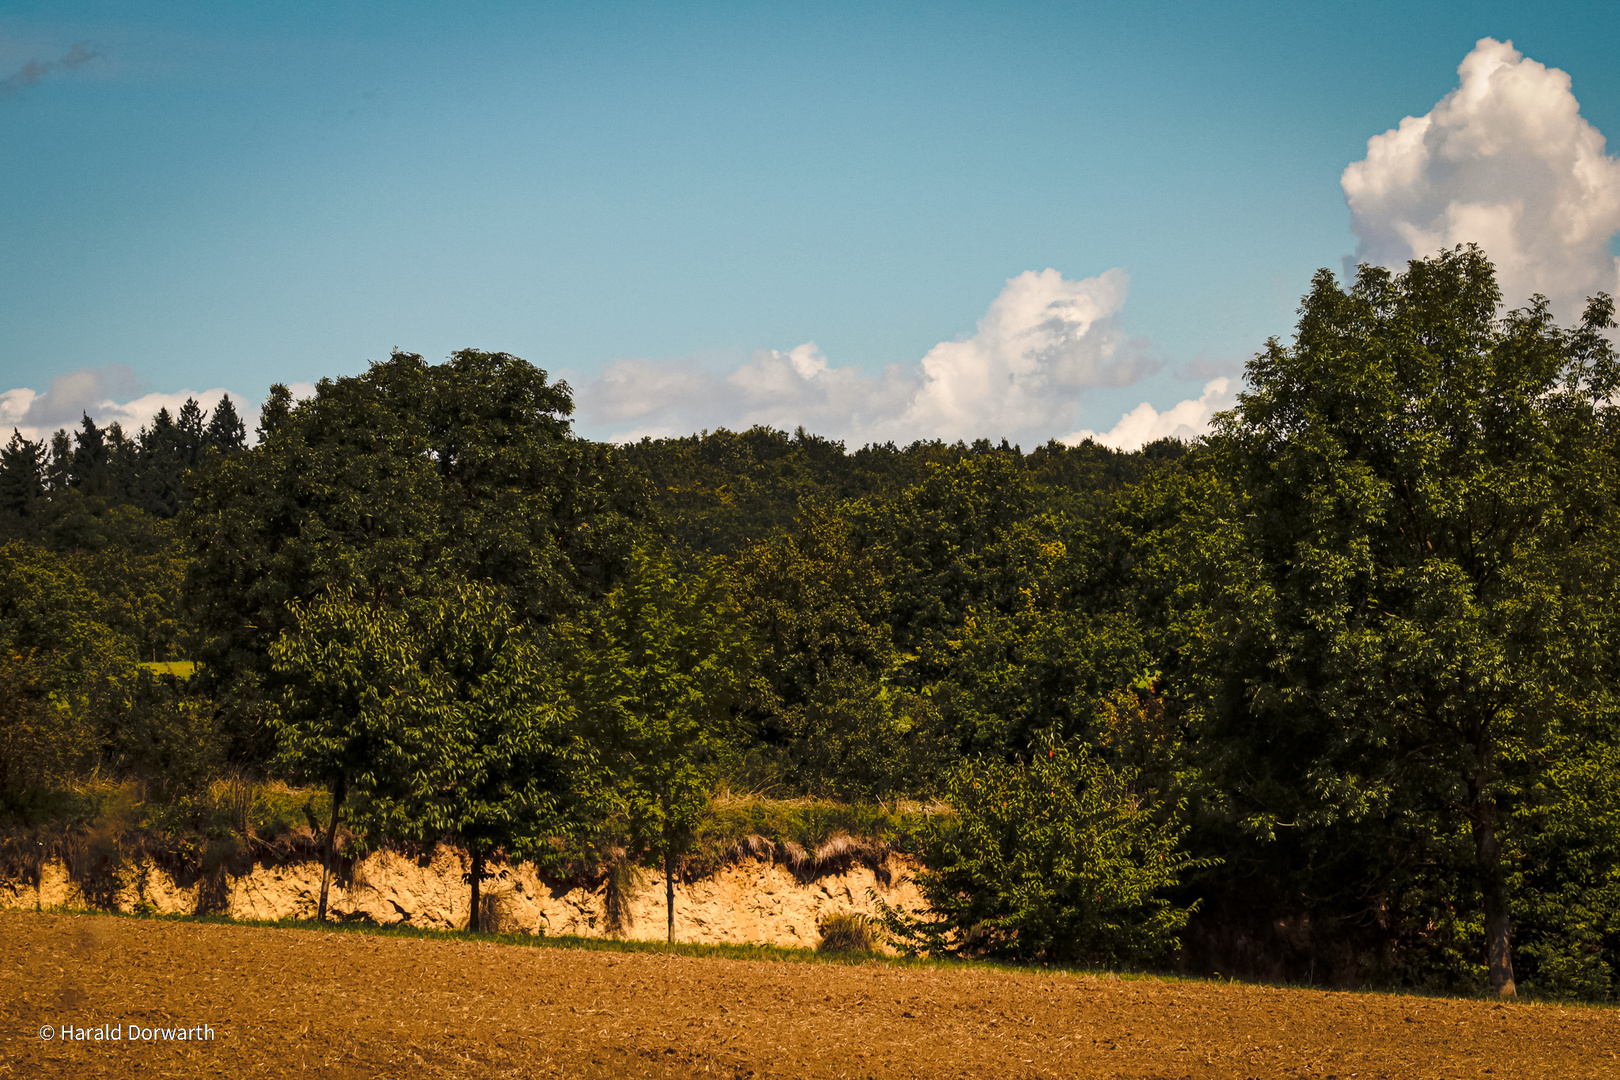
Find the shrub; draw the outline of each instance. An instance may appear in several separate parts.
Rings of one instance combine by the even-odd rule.
[[[885,926],[911,951],[967,953],[1027,961],[1112,965],[1153,963],[1175,949],[1192,908],[1177,908],[1160,894],[1176,885],[1184,871],[1212,861],[1193,859],[1178,847],[1185,828],[1156,815],[1131,789],[1135,771],[1114,771],[1085,748],[1070,748],[1049,734],[1036,737],[1033,759],[1026,764],[970,758],[947,775],[947,799],[956,809],[955,819],[945,818],[927,842],[926,869],[916,879],[930,910],[920,919],[883,907]]]
[[[218,770],[223,748],[215,726],[214,711],[208,700],[190,694],[176,676],[157,674],[144,668],[136,671],[124,707],[106,712],[101,738],[104,760],[118,772],[142,780],[160,800],[202,793]]]

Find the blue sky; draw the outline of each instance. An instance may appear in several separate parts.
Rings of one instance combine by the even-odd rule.
[[[704,5],[7,3],[0,12],[0,388],[5,419],[37,432],[88,410],[131,423],[168,396],[221,388],[254,402],[269,384],[355,373],[396,346],[437,359],[464,345],[510,351],[570,380],[581,404],[580,430],[598,437],[793,420],[849,438],[1009,434],[1025,443],[1113,426],[1141,401],[1159,415],[1184,402],[1228,400],[1235,384],[1210,392],[1272,334],[1286,335],[1312,271],[1356,255],[1398,262],[1391,238],[1482,198],[1435,165],[1420,199],[1381,194],[1354,216],[1340,178],[1377,135],[1429,112],[1459,85],[1458,66],[1486,36],[1570,77],[1581,121],[1602,134],[1620,131],[1619,18],[1608,5],[1293,4]],[[1508,283],[1576,292],[1614,287],[1583,251],[1505,253],[1524,264]],[[1478,166],[1502,205],[1540,198],[1550,182],[1541,172]],[[1558,112],[1554,90],[1537,90],[1522,132]],[[1578,197],[1606,223],[1607,189]],[[1417,232],[1456,241],[1489,224]],[[1027,391],[1016,402],[996,398],[1002,375]],[[1457,124],[1477,133],[1496,113]],[[1061,325],[1038,330],[1053,303]]]

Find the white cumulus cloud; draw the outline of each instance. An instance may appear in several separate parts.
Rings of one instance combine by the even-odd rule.
[[[1199,398],[1185,400],[1161,412],[1145,401],[1123,416],[1113,428],[1103,433],[1087,430],[1078,431],[1059,440],[1069,445],[1076,445],[1088,439],[1119,450],[1134,450],[1150,442],[1167,437],[1191,440],[1208,433],[1211,420],[1216,413],[1233,407],[1236,403],[1236,390],[1231,379],[1223,377],[1207,382]]]
[[[1128,293],[1128,276],[1119,268],[1075,282],[1050,269],[1010,278],[971,336],[938,344],[916,363],[890,365],[878,376],[832,364],[812,341],[787,351],[761,350],[735,370],[721,376],[684,361],[621,360],[579,390],[580,411],[592,422],[620,428],[614,437],[621,440],[722,425],[739,429],[758,424],[790,429],[798,426],[855,445],[893,440],[1001,438],[1036,445],[1071,426],[1080,400],[1087,389],[1128,385],[1153,369],[1144,341],[1127,338],[1116,319]]]
[[[1550,298],[1560,318],[1573,318],[1593,293],[1618,291],[1620,263],[1610,252],[1609,241],[1620,228],[1620,161],[1607,155],[1604,136],[1582,117],[1567,74],[1523,56],[1509,43],[1483,37],[1459,66],[1459,85],[1424,116],[1404,118],[1398,127],[1369,140],[1367,158],[1349,165],[1340,179],[1359,240],[1355,261],[1394,267],[1462,243],[1477,242],[1496,266],[1506,302],[1519,307],[1535,292]]]

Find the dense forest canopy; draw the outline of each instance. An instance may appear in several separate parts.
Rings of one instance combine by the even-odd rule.
[[[959,816],[927,854],[935,919],[891,928],[931,947],[1080,962],[1157,962],[1264,977],[1611,998],[1620,957],[1620,730],[1616,723],[1616,369],[1608,297],[1562,328],[1539,299],[1508,312],[1483,255],[1461,248],[1394,273],[1367,267],[1349,284],[1318,275],[1291,341],[1271,340],[1250,362],[1240,403],[1203,439],[1121,452],[1098,446],[916,443],[849,448],[806,432],[753,428],[607,446],[574,435],[570,389],[514,356],[465,350],[439,365],[402,352],[299,403],[278,387],[264,407],[252,445],[228,398],[129,435],[89,420],[41,445],[14,435],[0,458],[0,784],[11,807],[92,767],[182,794],[227,767],[329,787],[333,805],[376,831],[457,838],[476,853],[539,857],[590,836],[671,866],[718,775],[772,792],[848,800],[948,795]],[[175,658],[198,663],[190,679],[151,670]]]

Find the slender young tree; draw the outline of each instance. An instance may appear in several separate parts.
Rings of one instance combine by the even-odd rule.
[[[415,605],[411,614],[333,593],[294,607],[295,623],[272,647],[272,658],[287,687],[277,720],[278,765],[325,782],[332,794],[319,918],[324,919],[335,828],[347,800],[350,818],[384,834],[435,840],[448,835],[460,841],[469,853],[470,929],[480,929],[482,884],[490,878],[489,859],[499,850],[516,859],[544,857],[549,836],[565,828],[591,756],[532,633],[487,585],[451,584],[435,599]]]
[[[570,665],[575,672],[575,699],[584,703],[590,726],[607,749],[607,764],[637,845],[658,855],[664,872],[668,939],[674,935],[674,877],[713,787],[712,767],[737,735],[734,709],[744,658],[744,636],[721,569],[711,563],[683,567],[664,550],[642,546],[632,555],[626,580],[585,623],[572,629]]]
[[[417,728],[425,714],[417,705],[427,691],[417,640],[404,613],[331,592],[306,604],[292,604],[292,626],[271,646],[271,660],[284,681],[282,708],[271,715],[277,741],[276,765],[324,783],[331,795],[331,809],[323,850],[323,874],[317,919],[325,920],[335,834],[344,802],[353,793],[365,799],[399,797],[419,766],[425,746],[434,744],[433,735]]]
[[[416,701],[414,730],[426,739],[417,749],[416,784],[402,786],[397,797],[379,800],[378,818],[392,819],[394,830],[427,836],[454,835],[468,851],[469,930],[485,929],[482,897],[492,855],[503,851],[509,859],[544,859],[550,854],[549,837],[568,830],[594,756],[575,722],[575,714],[558,693],[559,683],[532,629],[490,585],[456,584],[423,607],[418,620],[427,692]]]

